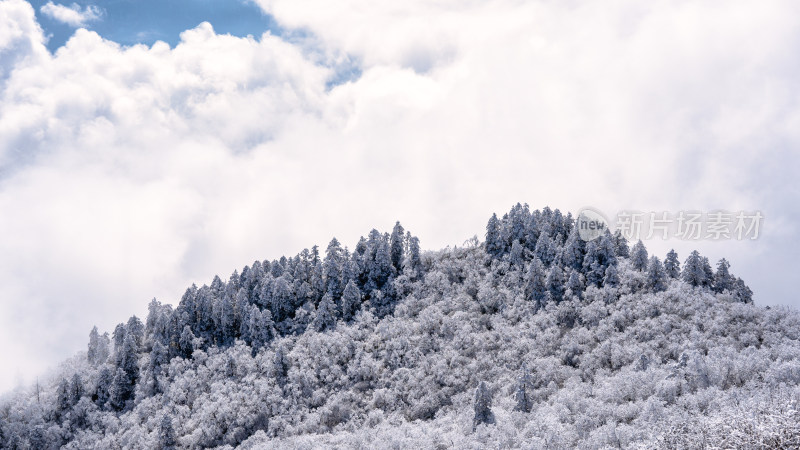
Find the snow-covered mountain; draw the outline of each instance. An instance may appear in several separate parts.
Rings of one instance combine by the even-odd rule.
[[[571,216],[548,208],[533,212],[518,203],[505,216],[488,220],[485,243],[474,239],[463,247],[421,252],[418,240],[397,224],[391,233],[371,232],[350,251],[334,239],[323,254],[315,247],[295,256],[253,263],[224,281],[217,277],[208,285],[190,287],[175,307],[152,301],[146,321],[132,317],[109,334],[91,330],[88,349],[63,363],[52,378],[0,399],[0,446],[4,448],[372,448],[800,448],[800,314],[790,309],[754,306],[745,282],[731,274],[724,259],[713,270],[708,260],[694,251],[681,262],[673,251],[662,259],[648,254],[645,246],[608,233],[588,243],[580,239]]]

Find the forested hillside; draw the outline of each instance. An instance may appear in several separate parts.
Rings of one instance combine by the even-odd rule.
[[[216,276],[208,285],[189,287],[175,307],[152,300],[146,320],[132,317],[109,333],[90,331],[88,349],[62,364],[50,378],[0,399],[0,442],[3,448],[306,448],[327,447],[350,448],[611,448],[796,447],[800,445],[800,315],[791,309],[755,307],[750,290],[723,259],[714,265],[696,251],[680,260],[675,251],[657,258],[640,241],[631,246],[620,234],[607,234],[586,243],[579,236],[571,216],[548,208],[531,212],[527,205],[516,204],[506,215],[489,219],[483,242],[475,238],[461,247],[421,252],[419,241],[398,223],[390,234],[373,230],[350,250],[334,238],[322,254],[316,246],[290,257],[254,262],[224,280]]]

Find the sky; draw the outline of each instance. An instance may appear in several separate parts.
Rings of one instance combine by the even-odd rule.
[[[209,283],[215,274],[224,277],[257,259],[275,259],[336,238],[351,247],[372,228],[389,231],[397,219],[431,251],[483,236],[487,219],[519,202],[573,212],[589,205],[612,216],[619,211],[760,211],[764,218],[758,240],[647,240],[649,251],[661,257],[674,247],[682,260],[695,248],[714,261],[725,256],[753,290],[756,304],[800,306],[794,287],[797,266],[800,193],[795,178],[800,168],[800,4],[793,1],[566,1],[456,0],[385,2],[371,0],[115,1],[65,3],[1,0],[0,9],[0,346],[0,392],[16,387],[86,347],[92,325],[109,332],[133,313],[144,319],[150,299],[175,304],[189,285]]]

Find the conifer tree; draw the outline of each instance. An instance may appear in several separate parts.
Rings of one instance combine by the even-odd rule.
[[[668,253],[664,262],[664,266],[666,274],[672,279],[676,279],[680,278],[680,264],[677,253],[672,248]]]
[[[606,269],[603,280],[603,286],[614,288],[619,286],[620,282],[617,266],[613,265],[609,265]]]
[[[362,299],[362,294],[355,282],[351,280],[345,288],[342,299],[342,317],[345,321],[349,321],[353,319],[361,305]]]
[[[666,290],[667,286],[667,275],[665,270],[659,259],[655,256],[652,256],[649,261],[646,277],[646,284],[648,289],[653,292],[660,292]]]
[[[515,391],[515,406],[513,410],[527,413],[531,411],[532,403],[528,393],[528,388],[530,384],[530,374],[525,363],[523,363],[520,372],[520,374],[517,380]]]
[[[493,214],[487,225],[486,232],[486,250],[488,254],[498,259],[502,255],[504,248],[500,231],[500,224],[496,214]]]
[[[398,220],[393,229],[390,239],[390,253],[392,265],[398,274],[403,270],[405,231]]]
[[[579,272],[578,270],[572,270],[569,275],[566,287],[567,291],[565,292],[576,297],[580,299],[583,295],[584,286]]]
[[[703,260],[698,251],[695,249],[685,261],[681,277],[683,281],[694,287],[703,286],[707,285],[706,272],[703,266]]]
[[[561,302],[563,299],[565,288],[565,282],[563,270],[557,265],[553,265],[549,271],[546,280],[546,289],[551,299],[557,303]]]
[[[616,230],[613,236],[613,240],[615,245],[616,255],[618,257],[622,257],[626,258],[630,257],[630,253],[627,239],[625,238],[620,230]]]
[[[641,272],[647,270],[648,264],[648,253],[644,245],[640,239],[634,245],[631,252],[631,262],[634,269]]]
[[[159,427],[158,440],[158,448],[162,450],[173,450],[177,448],[177,441],[171,419],[169,415],[165,414],[162,417]]]
[[[526,276],[526,296],[528,300],[534,303],[536,309],[544,305],[547,293],[546,280],[546,276],[544,266],[538,258],[534,257],[529,266],[527,275]]]
[[[485,382],[481,381],[475,392],[474,408],[473,431],[481,424],[494,424],[494,416],[491,410],[492,402],[492,395]]]
[[[725,291],[733,291],[735,284],[735,280],[731,275],[729,271],[730,265],[728,261],[723,257],[718,263],[716,272],[713,279],[713,288],[714,292],[721,293]]]
[[[312,325],[317,332],[322,332],[333,329],[336,323],[335,305],[330,294],[326,294],[323,298],[318,307]]]

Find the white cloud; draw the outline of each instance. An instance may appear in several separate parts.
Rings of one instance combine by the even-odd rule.
[[[287,41],[267,33],[258,40],[217,35],[207,23],[184,33],[179,46],[122,47],[81,29],[54,55],[48,55],[31,7],[20,0],[1,1],[0,61],[10,68],[0,82],[0,272],[0,347],[14,349],[0,357],[0,389],[13,381],[16,366],[24,375],[83,348],[92,324],[108,330],[132,313],[143,314],[150,297],[174,303],[191,282],[203,283],[256,259],[273,258],[337,237],[350,246],[371,228],[389,229],[398,218],[430,248],[459,243],[482,230],[489,215],[520,201],[572,210],[591,204],[612,213],[618,209],[761,208],[769,223],[785,225],[764,230],[765,239],[747,247],[735,242],[705,247],[711,257],[730,255],[736,272],[750,280],[763,303],[790,303],[786,268],[768,273],[758,268],[798,250],[794,241],[782,239],[796,232],[798,191],[790,181],[798,161],[798,63],[787,55],[797,54],[800,17],[793,2],[772,2],[752,9],[750,2],[642,3],[622,1],[611,6],[582,2],[405,2],[401,5],[375,2],[276,1],[262,4],[280,23],[310,31],[308,38]],[[359,63],[360,78],[332,88],[325,84],[336,76],[334,64],[348,58]],[[684,256],[694,244],[670,241]]]
[[[101,15],[101,11],[97,6],[89,5],[82,9],[76,2],[69,6],[59,4],[55,4],[51,1],[49,1],[39,9],[42,13],[53,19],[74,27],[80,27],[84,26],[89,22],[100,19]]]

